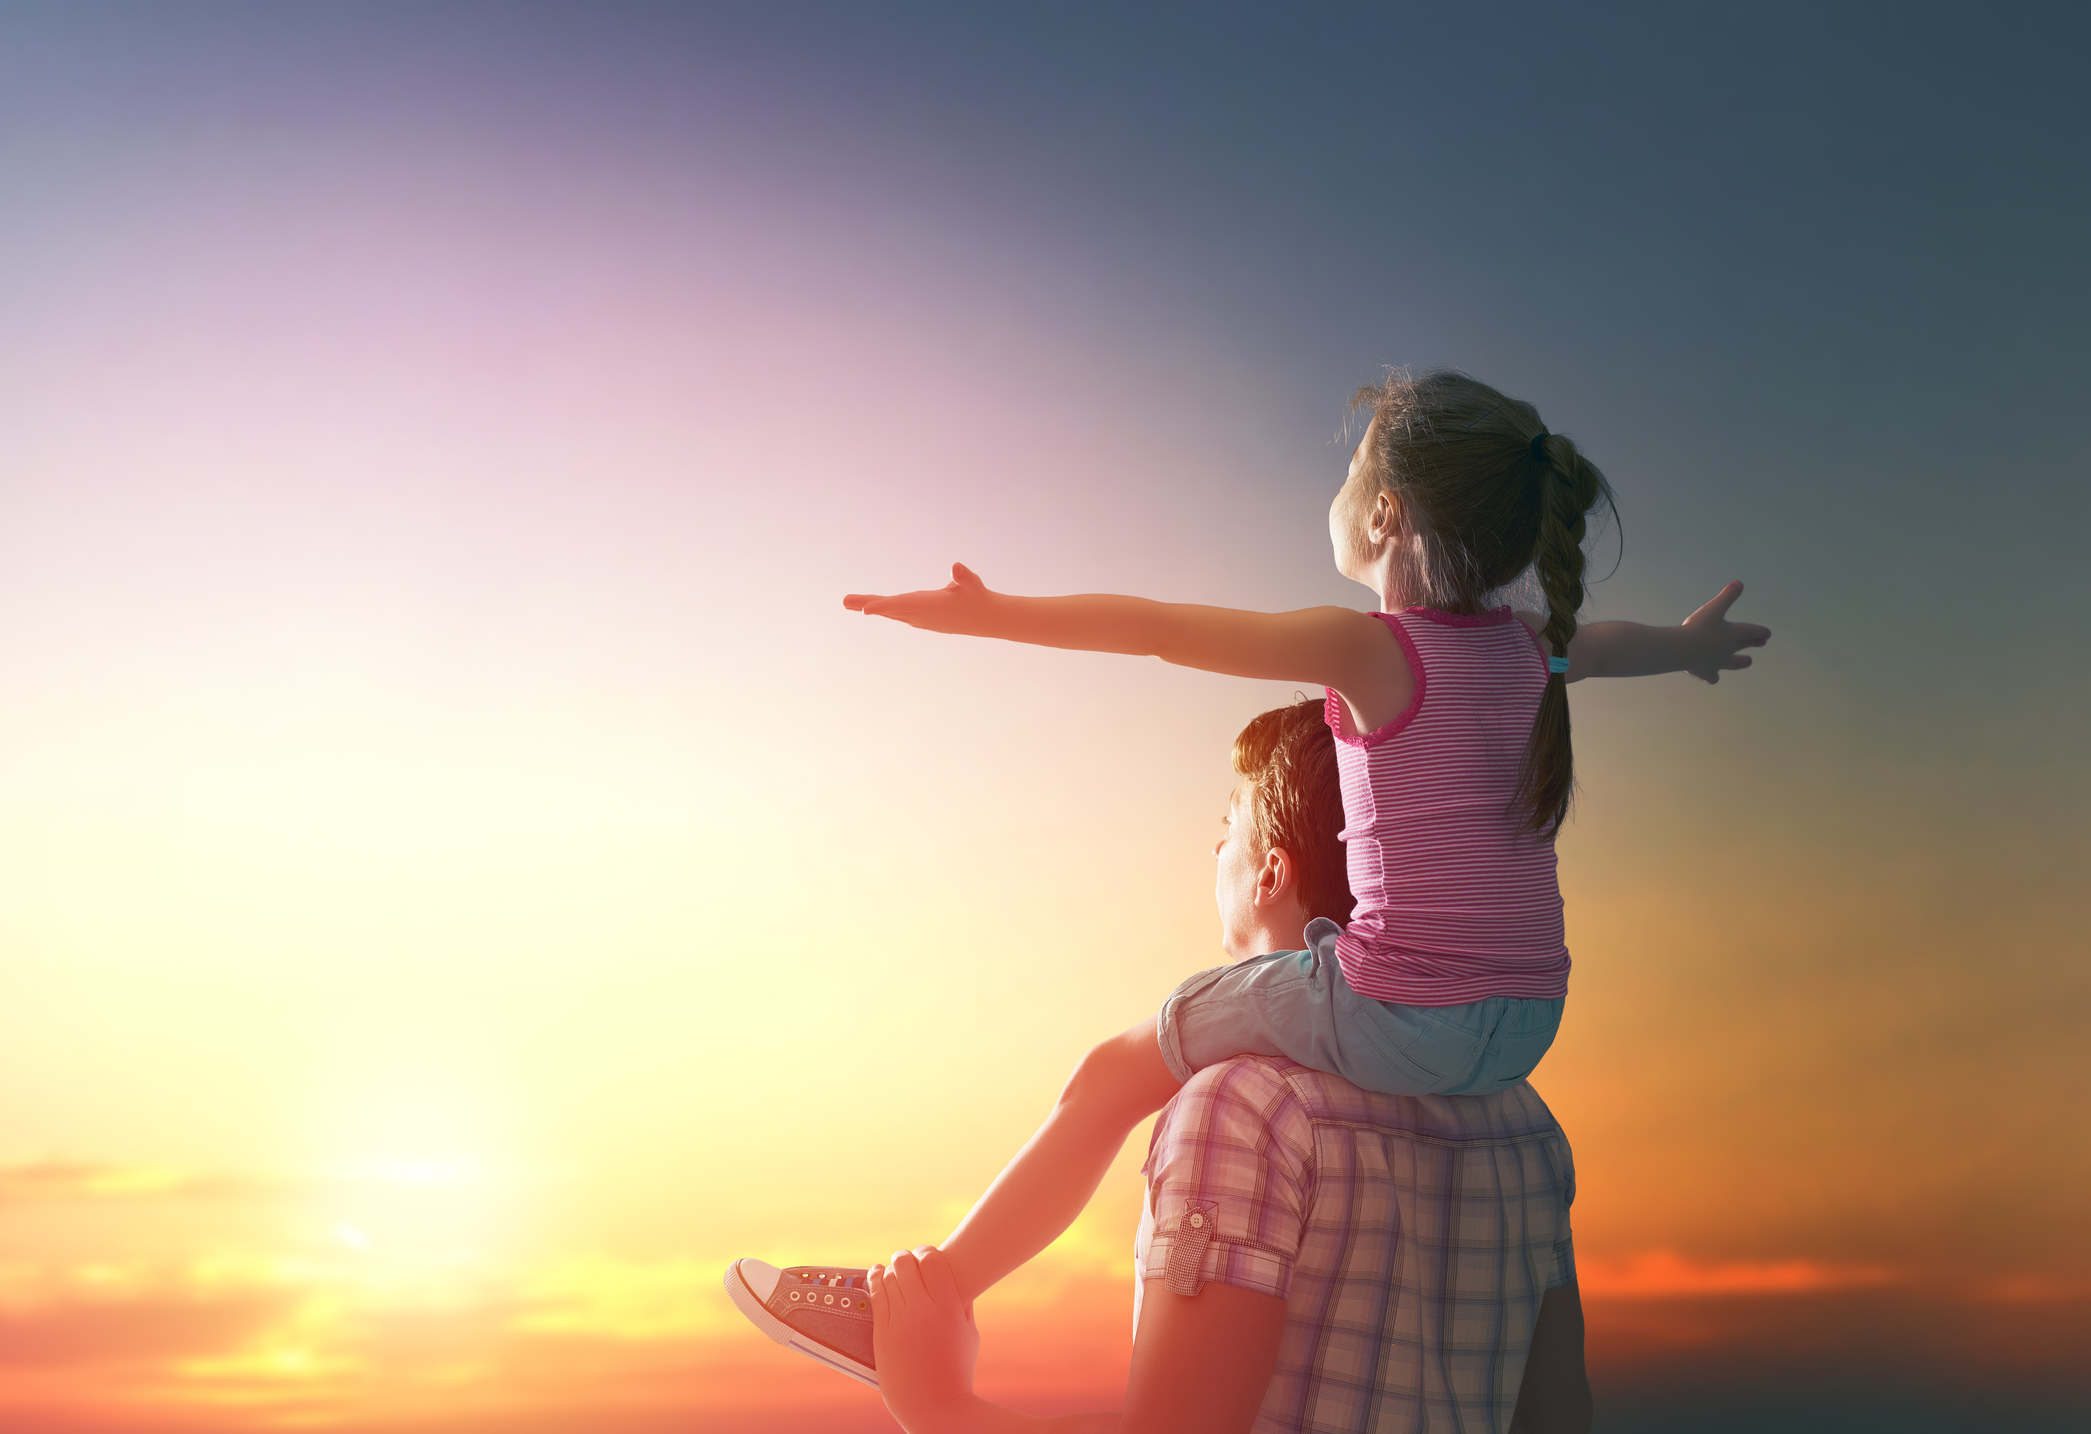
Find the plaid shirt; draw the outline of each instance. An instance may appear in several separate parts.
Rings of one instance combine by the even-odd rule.
[[[1157,1121],[1147,1166],[1148,1196],[1135,1248],[1137,1291],[1156,1279],[1185,1295],[1215,1280],[1284,1298],[1289,1308],[1278,1363],[1254,1428],[1260,1434],[1508,1430],[1542,1295],[1575,1278],[1568,1207],[1573,1197],[1572,1153],[1553,1115],[1527,1083],[1487,1097],[1379,1095],[1280,1058],[1243,1057],[1197,1072]]]

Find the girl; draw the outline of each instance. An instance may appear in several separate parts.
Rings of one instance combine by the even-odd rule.
[[[1530,406],[1456,371],[1396,376],[1355,396],[1373,415],[1328,515],[1337,570],[1378,594],[1380,612],[1327,608],[1266,614],[1102,595],[1028,599],[991,592],[961,564],[946,588],[894,596],[848,595],[846,607],[921,628],[1082,650],[1148,655],[1202,670],[1323,685],[1339,771],[1354,916],[1346,929],[1315,922],[1307,951],[1274,953],[1196,975],[1171,994],[1155,1018],[1089,1051],[1050,1116],[941,1247],[967,1302],[1043,1249],[1078,1216],[1134,1125],[1160,1108],[1196,1070],[1240,1054],[1281,1055],[1387,1094],[1488,1094],[1523,1079],[1546,1051],[1558,1027],[1569,967],[1552,843],[1574,791],[1566,683],[1583,678],[1687,671],[1709,683],[1752,662],[1740,649],[1765,644],[1769,630],[1724,618],[1742,587],[1732,582],[1677,628],[1610,622],[1579,628],[1587,515],[1612,499],[1604,476]],[[776,1268],[743,1259],[726,1276],[736,1302],[765,1332],[875,1384],[863,1269]],[[1545,614],[1488,604],[1530,568],[1545,599]],[[862,1332],[835,1323],[845,1312],[864,1315]]]

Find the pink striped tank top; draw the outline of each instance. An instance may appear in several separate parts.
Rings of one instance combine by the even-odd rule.
[[[1335,738],[1346,829],[1341,833],[1357,912],[1337,943],[1339,964],[1352,990],[1374,999],[1418,1006],[1450,1006],[1496,997],[1564,997],[1569,966],[1553,842],[1528,831],[1513,804],[1517,778],[1548,674],[1546,651],[1508,607],[1470,617],[1417,607],[1398,614],[1377,613],[1401,643],[1415,677],[1415,695],[1407,710],[1373,733],[1356,734],[1342,699],[1330,691],[1325,712]]]

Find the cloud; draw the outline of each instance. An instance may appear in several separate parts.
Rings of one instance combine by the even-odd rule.
[[[1890,1284],[1901,1278],[1898,1272],[1886,1266],[1836,1264],[1800,1259],[1766,1262],[1697,1262],[1665,1249],[1613,1259],[1578,1256],[1578,1283],[1585,1296],[1614,1299],[1661,1299],[1747,1295],[1803,1294]]]
[[[281,1284],[206,1267],[180,1271],[90,1265],[64,1272],[0,1270],[0,1366],[56,1366],[157,1361],[211,1354],[238,1347],[291,1311],[298,1299],[296,1292]]]
[[[718,1260],[621,1258],[595,1253],[488,1268],[466,1281],[373,1277],[363,1262],[220,1257],[178,1263],[0,1267],[0,1427],[257,1432],[299,1422],[481,1434],[539,1434],[569,1428],[753,1430],[795,1420],[823,1428],[886,1428],[875,1396],[762,1339],[723,1299]],[[1735,1379],[1723,1362],[1747,1355],[1750,1369],[1816,1375],[1889,1348],[1958,1349],[1969,1367],[2013,1369],[2045,1389],[2081,1345],[2083,1316],[2041,1301],[2071,1299],[2081,1286],[2059,1277],[2018,1276],[1983,1287],[1989,1307],[1882,1267],[1801,1260],[1708,1262],[1666,1250],[1583,1260],[1583,1287],[1592,1297],[1593,1352],[1615,1382]],[[1127,1282],[1077,1245],[1067,1259],[1099,1268],[1054,1278],[1055,1295],[1019,1290],[983,1300],[982,1393],[1037,1412],[1110,1407],[1122,1393],[1130,1344]]]
[[[522,1332],[632,1341],[685,1339],[741,1329],[742,1320],[724,1295],[717,1263],[686,1260],[634,1261],[587,1255],[547,1262],[524,1273],[517,1283],[513,1327]]]
[[[2014,1305],[2061,1304],[2091,1300],[2091,1277],[2059,1275],[2042,1272],[2015,1274],[1997,1277],[1977,1286],[1973,1294],[1977,1300],[1986,1303]]]
[[[46,1202],[90,1201],[156,1198],[223,1200],[270,1198],[287,1192],[286,1182],[247,1175],[203,1172],[153,1165],[47,1159],[0,1165],[0,1205]]]

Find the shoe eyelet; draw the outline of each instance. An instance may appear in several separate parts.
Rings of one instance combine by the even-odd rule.
[[[801,1299],[800,1291],[794,1290],[789,1292],[789,1298],[795,1302]]]
[[[833,1294],[824,1295],[824,1303],[831,1305],[835,1303],[835,1298]]]

